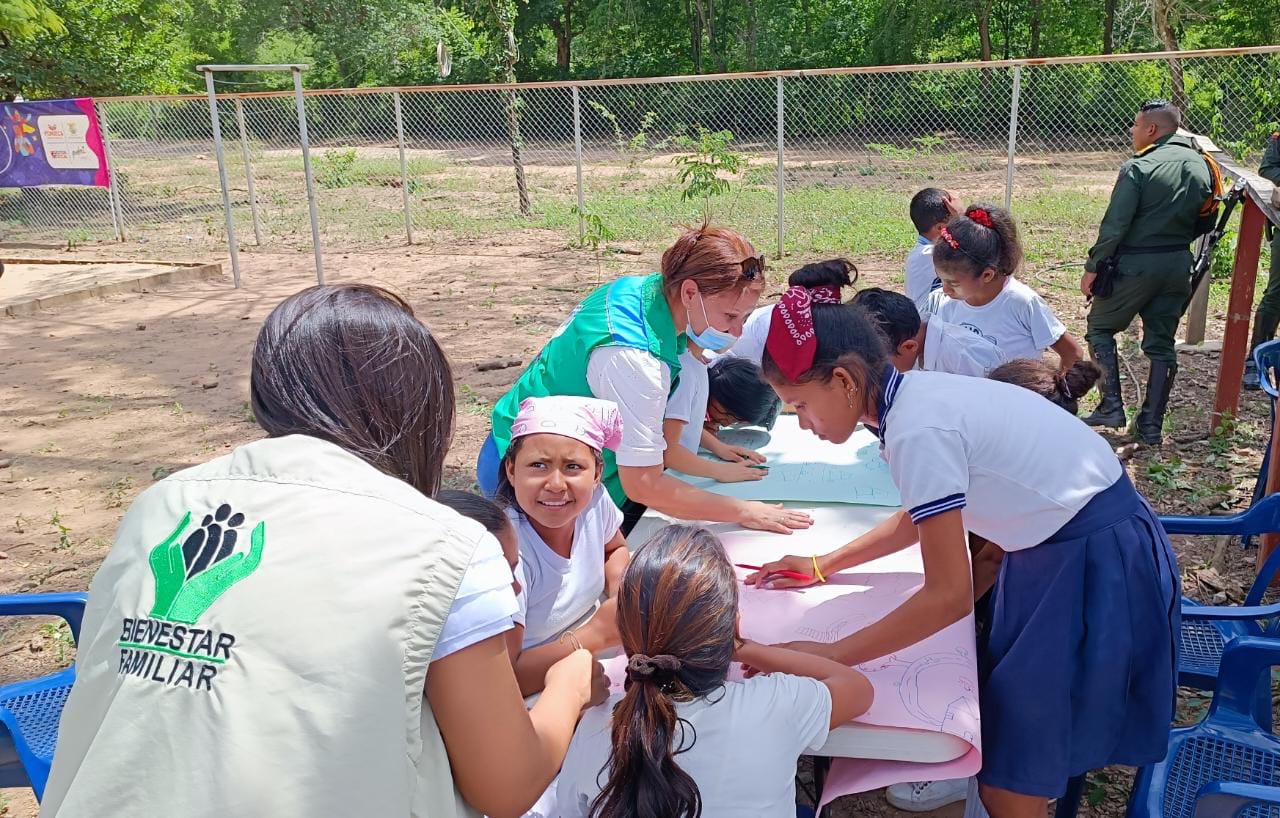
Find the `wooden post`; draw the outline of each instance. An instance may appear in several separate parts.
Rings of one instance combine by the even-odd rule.
[[[1233,267],[1232,282],[1221,354],[1210,431],[1219,425],[1224,414],[1236,415],[1242,382],[1244,361],[1248,352],[1249,331],[1254,291],[1260,256],[1262,233],[1267,218],[1250,197],[1246,196],[1242,202],[1244,209],[1241,219]]]

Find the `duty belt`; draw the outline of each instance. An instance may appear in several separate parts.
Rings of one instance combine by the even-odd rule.
[[[1172,245],[1146,246],[1126,246],[1122,245],[1116,250],[1115,255],[1127,255],[1154,254],[1174,252],[1189,252],[1189,242],[1188,244]]]

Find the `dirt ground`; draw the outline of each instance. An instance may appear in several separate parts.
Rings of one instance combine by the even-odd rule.
[[[253,340],[263,319],[282,298],[315,282],[310,253],[271,254],[243,252],[244,287],[232,290],[229,278],[158,287],[148,292],[111,295],[28,316],[0,319],[0,593],[84,590],[109,547],[119,519],[137,493],[172,471],[208,460],[261,435],[248,410],[248,369]],[[453,363],[459,398],[455,440],[447,465],[446,483],[459,488],[472,484],[475,456],[488,428],[489,407],[519,373],[520,367],[478,373],[476,365],[496,358],[529,360],[586,290],[619,274],[646,272],[657,267],[654,254],[610,256],[602,264],[593,253],[566,249],[562,235],[526,229],[468,244],[328,255],[328,280],[377,282],[402,294],[437,335]],[[1214,437],[1207,433],[1217,355],[1184,353],[1170,426],[1171,442],[1161,449],[1136,449],[1119,435],[1114,440],[1135,479],[1162,513],[1211,513],[1246,504],[1267,435],[1266,405],[1247,393],[1240,418]],[[1240,601],[1251,576],[1253,555],[1231,543],[1179,543],[1187,591],[1205,599]],[[0,622],[0,684],[49,671],[74,656],[65,634],[35,621]],[[1083,331],[1083,303],[1070,292],[1071,277],[1038,279],[1030,270],[1026,279],[1042,290],[1074,333]],[[1086,815],[1119,816],[1127,794],[1127,773],[1113,770],[1089,788]],[[896,285],[900,280],[900,259],[858,258],[864,284]],[[842,800],[835,814],[903,817],[874,793]],[[36,815],[30,791],[2,790],[0,814],[13,818]],[[115,246],[80,249],[78,257],[120,258],[123,251]],[[1126,352],[1137,382],[1145,381],[1145,368],[1138,352]],[[1188,719],[1203,711],[1202,697],[1184,701]],[[1221,335],[1222,316],[1211,316],[1209,335]],[[775,266],[785,272],[807,259],[790,259]],[[956,818],[960,811],[953,807],[939,813]],[[780,291],[776,272],[770,298]]]

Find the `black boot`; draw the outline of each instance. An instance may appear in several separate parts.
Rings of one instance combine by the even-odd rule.
[[[1260,389],[1259,376],[1254,361],[1253,352],[1259,345],[1273,339],[1280,324],[1280,314],[1265,313],[1260,309],[1255,315],[1249,355],[1245,363],[1242,386],[1247,390],[1256,390]]]
[[[1138,437],[1145,443],[1151,445],[1159,445],[1163,439],[1162,433],[1164,417],[1178,368],[1177,363],[1152,362],[1150,366],[1144,402],[1136,421]]]
[[[1102,398],[1094,412],[1083,419],[1085,423],[1091,426],[1099,426],[1113,428],[1123,428],[1127,422],[1123,402],[1116,346],[1112,345],[1106,346],[1090,346],[1090,352],[1092,357],[1102,370],[1103,375],[1098,387],[1101,393]]]

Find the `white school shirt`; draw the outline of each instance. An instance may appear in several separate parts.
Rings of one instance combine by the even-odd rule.
[[[679,382],[666,407],[665,418],[685,422],[679,441],[680,445],[696,454],[699,449],[704,420],[706,415],[709,396],[708,366],[691,351],[687,349],[681,356],[681,373]]]
[[[800,754],[818,750],[827,741],[831,711],[831,696],[825,685],[815,679],[774,673],[738,682],[726,682],[724,687],[694,701],[674,704],[678,719],[673,746],[683,750],[674,760],[695,782],[701,794],[703,818],[795,818],[795,772]],[[584,818],[607,778],[606,767],[611,751],[610,714],[622,695],[617,695],[584,713],[568,751],[557,785],[557,811],[561,818]]]
[[[1080,420],[1028,389],[997,381],[932,372],[898,373],[890,367],[886,374],[880,413],[883,453],[904,505],[915,523],[952,509],[962,509],[965,528],[1011,551],[1034,547],[1053,535],[1095,496],[1119,480],[1123,468],[1108,443]]]
[[[924,370],[976,377],[986,377],[991,370],[1007,361],[1000,348],[987,339],[964,328],[935,316],[927,318],[925,341],[919,368]]]
[[[986,305],[975,307],[956,299],[948,299],[938,312],[940,318],[963,327],[984,337],[999,346],[1008,360],[1023,359],[1040,359],[1044,350],[1059,340],[1067,330],[1045,301],[1032,288],[1009,276],[1000,294]]]
[[[906,260],[904,285],[905,293],[913,302],[922,317],[934,314],[948,298],[943,294],[941,283],[937,276],[933,261],[933,244],[923,236],[918,236],[916,244],[909,253]]]
[[[707,353],[708,360],[713,360],[718,357],[734,357],[749,360],[758,365],[762,362],[774,305],[764,305],[756,308],[746,319],[741,337],[729,349],[717,354]]]
[[[668,366],[646,350],[620,346],[607,346],[594,349],[589,356],[586,379],[594,397],[612,401],[617,405],[623,424],[622,440],[615,453],[618,466],[643,467],[662,465],[666,445],[662,426],[671,384],[671,374]]]
[[[589,614],[604,592],[604,547],[618,531],[624,517],[603,486],[598,486],[589,505],[575,520],[570,556],[567,560],[552,550],[520,511],[509,508],[507,513],[516,530],[519,547],[521,592],[517,597],[518,611],[514,620],[524,625],[523,648],[528,649],[554,640]]]

